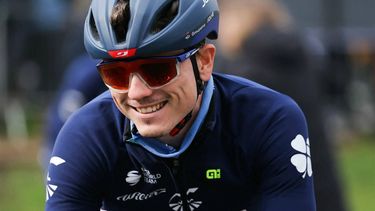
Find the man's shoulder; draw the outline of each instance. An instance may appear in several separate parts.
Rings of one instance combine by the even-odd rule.
[[[296,105],[293,99],[286,95],[258,83],[245,78],[233,75],[223,74],[214,74],[215,83],[215,87],[218,92],[220,92],[221,97],[226,98],[225,101],[231,104],[251,105],[251,108],[265,109],[269,109],[271,107],[280,107],[292,105]]]
[[[96,97],[83,106],[78,111],[79,115],[84,115],[91,114],[88,116],[95,116],[95,114],[99,116],[103,116],[103,114],[105,114],[109,111],[113,112],[117,112],[118,110],[114,103],[110,93],[109,91],[106,91]]]
[[[122,139],[124,121],[124,117],[114,104],[109,92],[105,92],[79,109],[70,116],[60,131],[56,141],[56,145],[63,152],[65,152],[66,145],[72,146],[83,151],[90,149],[90,150],[98,152],[104,149],[111,148],[114,144],[119,143]]]
[[[89,126],[90,130],[100,127],[103,127],[103,125],[113,125],[113,124],[117,125],[121,123],[124,117],[118,109],[113,101],[109,91],[106,91],[83,106],[71,115],[65,125],[70,125],[75,128],[79,127],[80,128]]]
[[[283,118],[302,119],[304,118],[302,111],[294,100],[288,96],[252,81],[240,77],[228,75],[220,75],[215,75],[216,78],[215,83],[215,100],[218,108],[218,112],[222,119],[225,119],[225,123],[229,127],[231,131],[236,131],[239,133],[246,131],[249,133],[256,132],[256,131],[260,132],[267,128],[273,122]]]

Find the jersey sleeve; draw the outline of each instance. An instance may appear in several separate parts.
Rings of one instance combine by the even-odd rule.
[[[256,210],[269,211],[277,211],[281,210],[296,211],[304,210],[305,211],[311,211],[316,210],[313,183],[313,176],[310,151],[310,141],[308,135],[306,120],[302,112],[296,103],[287,97],[286,103],[284,99],[276,108],[270,109],[271,114],[263,132],[263,134],[257,150],[258,164],[258,173],[260,197],[257,206]]]
[[[105,133],[98,133],[98,122],[94,126],[92,118],[85,118],[81,111],[72,116],[64,126],[58,136],[49,164],[46,185],[46,211],[65,211],[78,210],[82,211],[89,210],[99,210],[101,206],[101,200],[105,191],[106,181],[109,180],[106,176],[110,170],[109,168],[110,158],[105,156],[109,150],[113,150],[114,155],[116,151],[113,149],[109,149],[102,140],[108,140]]]

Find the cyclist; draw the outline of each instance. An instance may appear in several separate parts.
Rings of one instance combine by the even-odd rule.
[[[219,15],[217,0],[93,0],[85,23],[85,45],[89,55],[103,60],[96,67],[109,90],[84,106],[70,117],[59,134],[51,157],[47,179],[47,195],[46,210],[149,210],[315,210],[315,204],[309,144],[306,122],[302,112],[293,100],[286,96],[256,83],[239,77],[212,73],[216,47],[204,40],[217,38]]]

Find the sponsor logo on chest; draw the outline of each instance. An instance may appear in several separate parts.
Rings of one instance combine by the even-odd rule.
[[[143,179],[145,183],[152,184],[157,184],[158,180],[162,177],[160,173],[155,173],[157,174],[151,173],[148,169],[142,168],[141,167],[141,172],[134,170],[128,172],[127,174],[126,181],[130,186],[134,186],[135,185],[139,182],[141,178],[143,175]],[[141,177],[141,174],[142,173],[142,175]]]
[[[148,193],[136,192],[131,193],[120,196],[119,195],[116,199],[120,201],[125,201],[123,202],[130,200],[142,201],[145,200],[158,196],[164,193],[166,193],[166,188],[161,188]]]

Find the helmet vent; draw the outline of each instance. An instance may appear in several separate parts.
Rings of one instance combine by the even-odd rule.
[[[159,32],[165,28],[168,24],[172,22],[172,21],[177,15],[178,14],[179,0],[171,0],[158,14],[155,20],[156,20],[151,29],[151,33],[154,34],[158,33]]]
[[[94,20],[92,11],[91,10],[90,15],[89,21],[90,29],[91,33],[93,38],[98,41],[99,39],[99,35],[98,30],[96,26],[95,20]]]
[[[111,17],[111,24],[116,36],[117,42],[122,42],[126,41],[126,36],[128,29],[130,18],[130,9],[129,0],[118,0],[113,9]]]

